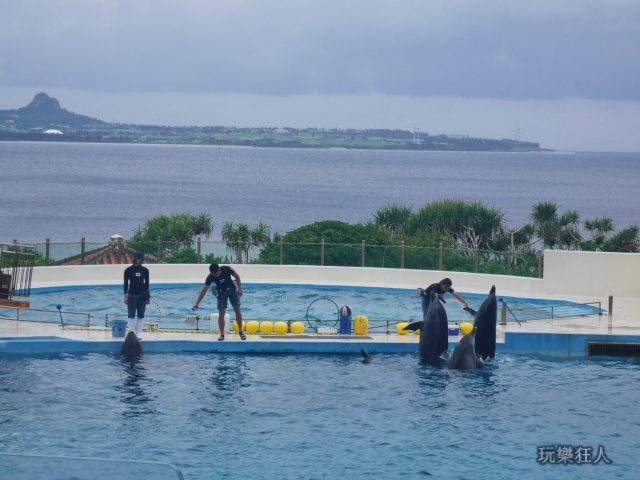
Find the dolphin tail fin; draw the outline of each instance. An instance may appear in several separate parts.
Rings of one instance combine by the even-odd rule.
[[[404,331],[415,331],[421,329],[424,323],[424,321],[422,320],[411,323],[404,328]]]
[[[362,348],[361,350],[362,360],[364,363],[368,363],[371,362],[372,358],[366,350]]]

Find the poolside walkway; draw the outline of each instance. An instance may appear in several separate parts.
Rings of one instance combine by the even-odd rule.
[[[352,335],[322,335],[311,333],[299,335],[247,335],[247,341],[241,341],[237,334],[227,332],[225,342],[217,342],[218,332],[198,331],[143,331],[142,340],[144,350],[149,353],[155,352],[270,353],[359,353],[362,347],[373,353],[414,353],[418,351],[419,336],[414,334],[401,335],[394,333],[373,333],[362,336]],[[634,343],[640,345],[640,300],[630,299],[620,299],[614,308],[613,315],[583,316],[528,321],[519,325],[514,322],[497,326],[497,348],[498,352],[529,353],[567,357],[588,355],[588,342]],[[119,353],[123,339],[113,337],[111,331],[105,328],[68,326],[63,328],[58,324],[0,319],[0,354],[111,353]],[[462,336],[449,336],[451,351]]]

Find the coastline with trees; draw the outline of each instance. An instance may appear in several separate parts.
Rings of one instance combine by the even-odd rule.
[[[335,220],[320,221],[298,227],[284,233],[271,233],[270,227],[263,222],[253,225],[241,222],[225,222],[220,229],[221,242],[210,240],[215,226],[210,213],[178,213],[154,216],[138,227],[130,238],[121,239],[121,248],[143,251],[161,263],[241,263],[386,267],[478,272],[540,277],[542,265],[541,251],[545,249],[634,253],[640,252],[640,228],[635,225],[616,230],[612,218],[606,217],[583,220],[576,210],[562,210],[554,201],[544,201],[533,205],[528,223],[513,227],[504,222],[505,211],[479,202],[469,202],[457,199],[445,199],[428,203],[415,211],[406,205],[390,203],[374,212],[370,221],[352,224]],[[48,242],[46,247],[38,246],[37,265],[65,264],[66,258],[53,260]],[[80,263],[89,256],[83,243]]]

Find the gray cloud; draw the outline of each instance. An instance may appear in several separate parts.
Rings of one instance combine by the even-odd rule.
[[[323,94],[371,94],[509,99],[513,100],[581,98],[600,100],[640,100],[640,3],[636,1],[460,1],[339,1],[281,0],[269,2],[257,0],[197,1],[65,1],[47,2],[3,0],[0,21],[0,88],[20,88],[47,85],[57,88],[126,93],[131,92],[237,93],[262,95]]]

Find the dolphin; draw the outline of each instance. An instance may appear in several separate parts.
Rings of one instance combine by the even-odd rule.
[[[143,351],[139,340],[134,332],[130,331],[127,335],[121,350],[121,355],[130,358],[134,358],[139,356]]]
[[[361,349],[360,351],[362,356],[362,363],[367,364],[371,362],[372,361],[372,357],[369,354],[365,349]]]
[[[467,370],[484,367],[484,364],[476,355],[475,345],[476,333],[475,327],[470,334],[464,335],[454,350],[449,361],[448,368],[451,369]]]
[[[449,361],[448,368],[465,370],[479,368],[483,367],[484,365],[481,359],[491,358],[495,357],[496,326],[497,304],[495,294],[495,286],[492,286],[488,296],[485,299],[478,310],[475,315],[474,326],[473,330],[462,338],[456,347]]]
[[[475,339],[475,351],[477,355],[483,359],[494,358],[496,349],[496,334],[497,312],[497,301],[495,293],[495,285],[494,285],[478,310],[474,322],[474,330],[476,330]]]
[[[437,365],[443,363],[440,357],[448,348],[448,321],[446,312],[443,304],[437,294],[433,293],[428,311],[420,327],[420,334],[419,349],[420,357],[423,361],[432,365]]]

